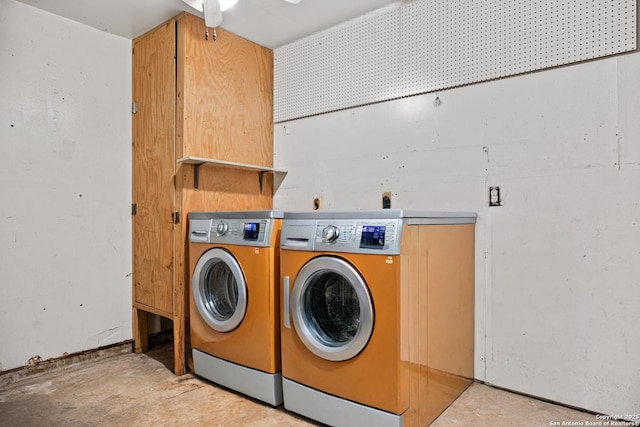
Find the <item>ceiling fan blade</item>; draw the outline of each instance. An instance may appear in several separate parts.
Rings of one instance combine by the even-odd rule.
[[[204,0],[203,3],[205,25],[209,28],[215,28],[219,26],[222,22],[223,18],[221,9],[220,4],[218,0]]]

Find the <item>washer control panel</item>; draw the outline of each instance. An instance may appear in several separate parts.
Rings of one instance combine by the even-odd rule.
[[[318,220],[316,223],[314,241],[314,250],[359,253],[399,253],[399,235],[402,223],[400,219],[391,219],[385,220],[373,219],[371,220]]]
[[[404,227],[420,225],[463,224],[476,224],[476,214],[467,212],[413,211],[394,209],[386,209],[373,211],[334,212],[290,212],[284,213],[280,241],[280,248],[290,250],[324,252],[339,252],[392,255],[400,254],[402,235]]]

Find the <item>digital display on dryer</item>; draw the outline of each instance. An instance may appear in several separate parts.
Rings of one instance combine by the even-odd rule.
[[[362,234],[360,244],[360,248],[371,249],[383,249],[385,244],[385,236],[386,226],[366,226],[366,225],[362,227]]]
[[[244,230],[243,239],[246,240],[258,240],[259,233],[260,231],[260,223],[245,223],[244,226]]]

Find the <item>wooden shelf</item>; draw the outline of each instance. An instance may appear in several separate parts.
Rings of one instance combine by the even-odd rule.
[[[177,163],[194,164],[194,185],[195,189],[198,189],[199,179],[199,170],[201,165],[209,165],[219,167],[227,167],[246,170],[255,171],[259,173],[259,179],[260,191],[262,191],[264,173],[274,173],[274,193],[279,187],[282,181],[288,172],[285,170],[268,167],[235,162],[225,161],[216,159],[196,157],[191,156],[178,159]]]

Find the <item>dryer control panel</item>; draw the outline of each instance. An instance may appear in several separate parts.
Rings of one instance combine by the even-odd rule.
[[[274,219],[270,218],[245,218],[241,219],[233,218],[215,218],[211,219],[190,219],[190,242],[213,243],[232,245],[268,247],[270,243]]]

